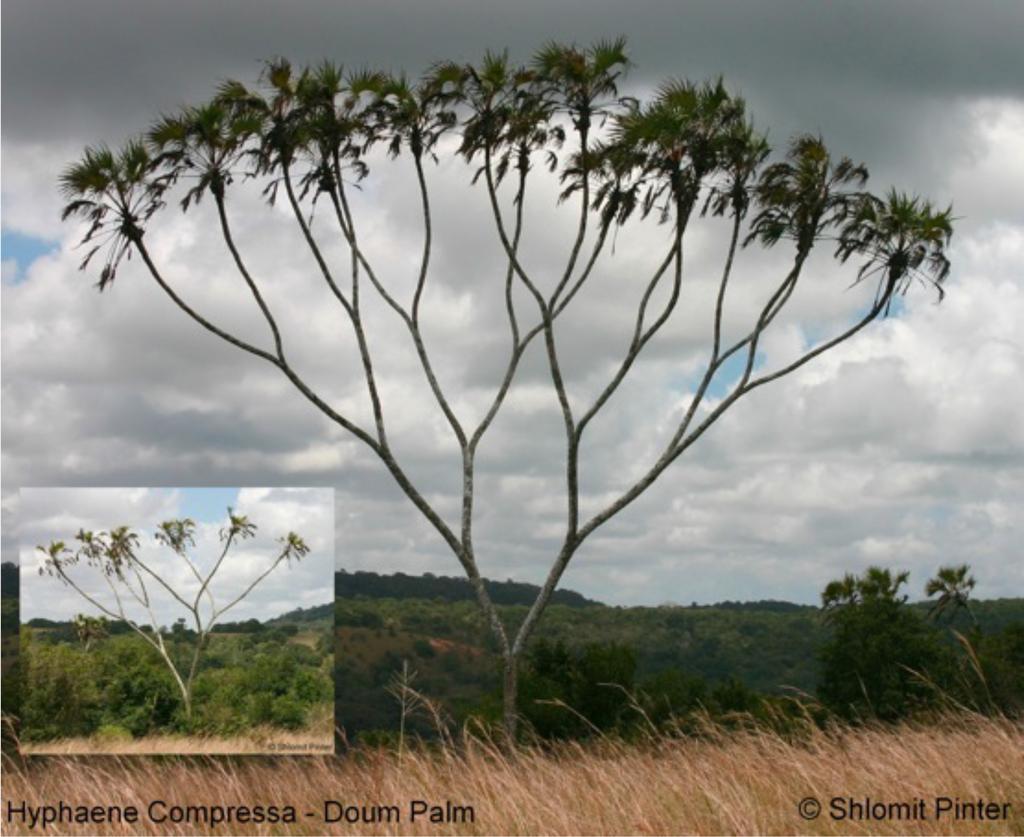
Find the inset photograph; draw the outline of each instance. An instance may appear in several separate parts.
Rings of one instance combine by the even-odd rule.
[[[323,753],[333,751],[333,639],[334,490],[322,488],[40,488],[22,489],[18,507],[20,590],[21,751],[25,754],[156,754]]]

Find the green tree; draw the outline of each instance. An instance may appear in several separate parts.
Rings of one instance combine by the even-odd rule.
[[[626,646],[614,643],[592,643],[577,649],[571,649],[563,642],[553,643],[540,639],[531,648],[523,672],[519,711],[529,722],[537,734],[544,738],[585,738],[596,730],[609,731],[617,727],[624,719],[634,687],[636,660],[633,651]]]
[[[1007,626],[997,633],[979,636],[977,657],[984,691],[989,703],[1005,714],[1019,716],[1024,715],[1024,622],[1017,622]]]
[[[744,101],[717,82],[666,81],[644,102],[621,95],[620,83],[629,63],[622,39],[586,46],[547,44],[525,66],[514,65],[505,54],[489,54],[477,65],[438,63],[418,82],[378,72],[347,73],[330,62],[298,70],[282,59],[269,63],[258,87],[226,81],[212,101],[160,119],[147,134],[117,151],[92,147],[60,177],[68,202],[64,215],[87,221],[85,240],[93,245],[82,266],[103,251],[98,287],[110,287],[123,260],[134,252],[173,305],[207,332],[279,370],[308,402],[368,448],[446,544],[468,577],[503,664],[505,726],[515,735],[518,663],[569,563],[589,538],[639,497],[740,399],[849,339],[888,311],[893,299],[916,281],[939,289],[950,268],[944,252],[952,234],[951,211],[894,191],[879,199],[866,192],[867,169],[833,153],[818,136],[798,135],[772,163],[767,140],[752,124]],[[539,341],[565,430],[565,520],[547,577],[525,617],[515,628],[503,622],[482,579],[474,541],[476,453],[513,387],[525,350]],[[444,389],[422,334],[422,302],[432,275],[433,225],[429,164],[443,155],[460,156],[474,171],[487,200],[505,265],[494,303],[507,313],[510,346],[495,381],[495,394],[479,422],[468,424]],[[683,296],[684,243],[692,221],[703,215],[727,225],[729,241],[709,325],[707,361],[690,402],[681,407],[663,443],[626,486],[596,510],[580,509],[584,434],[676,311]],[[338,303],[353,331],[372,419],[366,427],[318,394],[290,362],[277,320],[260,289],[257,272],[235,238],[227,203],[248,184],[256,184],[271,203],[280,199],[313,257],[329,298]],[[446,519],[410,478],[387,434],[387,412],[363,318],[362,295],[368,288],[389,307],[408,336],[424,377],[460,451],[461,504],[455,520]],[[579,403],[563,373],[558,324],[583,291],[619,227],[661,222],[669,240],[650,274],[638,278],[639,297],[620,361],[593,402]],[[184,190],[180,206],[191,213],[209,196],[225,248],[269,331],[267,347],[237,337],[196,310],[172,287],[145,238],[174,189]],[[774,372],[755,369],[762,339],[792,298],[818,244],[834,241],[837,260],[858,262],[857,279],[877,282],[874,299],[855,320]],[[348,196],[356,183],[370,176],[370,163],[404,157],[412,162],[406,170],[421,205],[424,243],[407,300],[385,285],[362,244],[362,230]],[[578,214],[565,262],[533,270],[523,250],[527,186],[549,173],[560,180],[562,205]],[[726,340],[723,325],[734,265],[742,247],[789,247],[789,262],[737,341]],[[720,399],[701,411],[713,383],[723,384],[737,363],[742,371]],[[326,246],[337,239],[347,248],[348,265],[332,263]],[[308,219],[315,204],[326,208],[330,227],[314,230]],[[529,298],[531,313],[516,304],[515,291]]]
[[[706,705],[708,700],[708,689],[706,681],[699,677],[687,674],[678,668],[666,668],[649,678],[642,684],[641,691],[644,710],[655,726],[662,726]]]
[[[908,572],[893,573],[887,569],[871,567],[860,577],[849,576],[826,587],[823,595],[826,617],[832,626],[832,635],[821,650],[822,671],[818,694],[822,702],[838,714],[849,719],[871,717],[894,721],[933,703],[936,697],[934,687],[945,682],[949,664],[949,652],[939,641],[938,633],[913,611],[899,591],[908,578]]]
[[[81,648],[64,644],[48,645],[38,640],[32,628],[22,628],[19,655],[19,664],[23,687],[21,706],[21,730],[27,739],[42,739],[91,733],[97,724],[102,705],[101,696],[92,677],[94,662]]]

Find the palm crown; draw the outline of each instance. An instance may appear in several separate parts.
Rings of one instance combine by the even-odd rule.
[[[723,172],[732,181],[726,193],[731,195],[738,189],[745,192],[748,179],[767,153],[767,145],[746,120],[744,100],[730,94],[720,80],[701,85],[675,80],[663,84],[652,101],[644,106],[634,103],[613,119],[609,140],[599,146],[594,155],[602,165],[594,171],[599,181],[594,203],[603,208],[605,223],[613,219],[622,224],[638,206],[644,218],[658,205],[665,221],[672,206],[693,207],[708,176]],[[732,197],[731,204],[745,209],[745,202]],[[728,199],[719,212],[716,204],[716,214],[723,214],[729,203]]]
[[[560,109],[569,114],[578,130],[585,133],[596,117],[600,118],[614,104],[618,103],[618,81],[629,65],[625,39],[600,40],[588,48],[549,42],[534,55],[532,65],[537,77],[537,83],[554,97]]]
[[[976,619],[968,601],[976,582],[975,578],[971,575],[969,565],[962,564],[955,566],[944,566],[937,571],[936,576],[928,581],[925,587],[925,593],[928,598],[938,596],[928,614],[936,619],[945,611],[955,614],[958,609],[965,609],[976,625]]]
[[[566,137],[558,114],[567,114],[581,137],[580,148],[563,165],[564,198],[595,183],[590,205],[605,223],[624,223],[638,207],[644,215],[658,207],[664,221],[673,205],[684,207],[683,219],[706,186],[703,212],[744,216],[752,206],[756,209],[746,241],[771,246],[783,239],[792,240],[803,258],[819,239],[834,229],[839,260],[860,257],[859,280],[879,274],[878,306],[887,310],[893,294],[904,293],[915,278],[941,290],[950,267],[945,251],[953,231],[951,209],[939,211],[927,201],[892,190],[883,200],[863,191],[868,171],[846,157],[833,158],[820,137],[802,134],[791,142],[785,158],[760,170],[769,152],[766,140],[749,122],[743,100],[727,92],[720,79],[700,85],[676,79],[664,83],[646,106],[619,94],[619,82],[629,63],[622,38],[584,48],[552,42],[537,52],[529,66],[512,66],[505,54],[488,53],[477,67],[439,62],[418,82],[368,69],[346,75],[340,66],[327,62],[297,70],[284,58],[267,62],[257,90],[232,80],[222,84],[211,102],[159,118],[146,135],[116,152],[104,146],[89,148],[59,178],[67,203],[62,217],[80,216],[90,223],[81,242],[90,246],[82,268],[102,249],[107,255],[97,284],[104,290],[114,279],[118,266],[141,240],[146,221],[163,206],[165,190],[182,178],[194,180],[181,202],[186,210],[210,190],[219,200],[238,171],[270,178],[265,193],[272,202],[280,183],[299,160],[309,164],[299,174],[300,200],[309,193],[337,192],[345,168],[361,179],[367,175],[366,154],[379,141],[392,156],[407,148],[416,159],[433,154],[443,134],[461,128],[460,153],[469,161],[484,149],[494,158],[498,183],[513,164],[525,173],[533,153],[546,149],[550,167],[558,164],[553,152]],[[612,119],[607,136],[591,143],[587,138],[594,122]]]
[[[848,218],[852,207],[864,194],[860,190],[869,178],[866,167],[844,156],[835,161],[820,136],[800,135],[791,142],[785,160],[768,166],[761,175],[756,190],[756,199],[760,210],[753,220],[746,244],[756,240],[767,246],[772,246],[783,239],[793,240],[799,253],[806,254],[827,230],[841,225]]]
[[[950,264],[945,252],[952,235],[952,207],[939,211],[928,201],[892,189],[884,200],[867,194],[862,197],[843,228],[837,254],[844,263],[853,253],[866,258],[858,272],[858,281],[880,273],[879,297],[887,309],[895,293],[905,294],[912,281],[917,280],[935,287],[941,299],[944,294],[942,283],[948,276]]]
[[[822,594],[822,606],[828,615],[839,609],[869,602],[906,602],[907,595],[899,596],[899,589],[909,580],[909,573],[905,571],[894,573],[888,569],[873,566],[868,568],[860,577],[848,573],[841,579],[830,582],[825,588]]]
[[[181,201],[182,208],[187,209],[194,203],[198,203],[209,189],[218,200],[223,199],[225,187],[232,181],[232,173],[245,152],[246,141],[260,132],[261,120],[256,112],[233,109],[216,100],[197,107],[188,107],[173,115],[162,117],[148,132],[147,139],[153,152],[152,168],[162,168],[167,174],[168,182],[174,182],[182,176],[194,178],[195,182]]]
[[[467,113],[461,127],[462,141],[459,151],[470,163],[479,152],[493,159],[496,182],[500,183],[513,163],[523,176],[529,168],[531,155],[547,148],[547,164],[552,171],[558,164],[554,151],[565,141],[565,129],[552,120],[557,106],[554,98],[538,81],[538,71],[510,65],[507,53],[492,53],[488,52],[479,65],[468,65],[462,69],[458,99]],[[474,178],[479,177],[486,169],[481,166]]]
[[[61,192],[68,201],[61,213],[62,221],[75,216],[90,223],[80,244],[91,247],[79,266],[84,270],[98,252],[107,251],[97,287],[102,291],[114,280],[118,267],[125,258],[130,258],[132,245],[141,237],[143,224],[163,205],[162,194],[168,183],[151,175],[153,161],[143,141],[135,139],[116,152],[105,146],[86,148],[81,159],[64,170],[59,179]]]

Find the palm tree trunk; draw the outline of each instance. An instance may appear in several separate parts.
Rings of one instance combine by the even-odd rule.
[[[186,718],[191,721],[191,700],[194,682],[200,657],[207,634],[201,630],[197,632],[196,643],[189,672],[183,691],[185,698]]]
[[[518,689],[517,675],[518,655],[510,652],[503,656],[503,720],[508,746],[514,746],[516,738],[518,719],[517,703]]]

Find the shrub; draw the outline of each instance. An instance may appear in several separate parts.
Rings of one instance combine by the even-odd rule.
[[[297,729],[302,727],[305,722],[306,713],[303,707],[297,699],[290,695],[286,695],[275,698],[270,709],[270,719],[272,724],[289,729]]]
[[[133,741],[133,735],[129,730],[122,726],[115,724],[103,724],[94,732],[94,737],[102,743],[109,744],[128,742]]]

